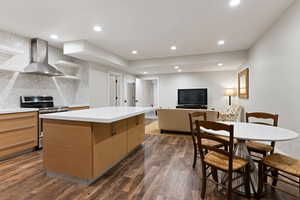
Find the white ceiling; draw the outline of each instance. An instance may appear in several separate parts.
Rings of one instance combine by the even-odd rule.
[[[39,37],[47,40],[56,45],[60,45],[64,42],[85,39],[94,44],[127,60],[135,60],[176,56],[194,55],[241,50],[248,49],[275,21],[294,0],[242,0],[241,6],[234,8],[229,7],[229,0],[102,0],[53,0],[49,1],[37,0],[28,0],[24,1],[16,0],[2,0],[0,8],[0,29],[10,31],[30,37]],[[99,25],[103,27],[103,31],[98,33],[93,31],[93,25]],[[59,40],[55,41],[49,38],[50,33],[59,35]],[[226,40],[225,45],[220,47],[216,44],[219,39]],[[178,46],[176,51],[169,50],[172,45]],[[136,50],[140,53],[136,55],[130,54],[132,50]]]
[[[205,54],[194,56],[185,56],[175,57],[161,58],[142,60],[133,61],[129,62],[129,67],[128,71],[138,74],[142,74],[147,71],[147,74],[150,74],[177,73],[177,70],[173,67],[177,66],[184,72],[194,72],[217,71],[222,71],[235,70],[247,61],[248,52],[244,50],[245,51],[238,51],[221,53]],[[218,66],[218,63],[223,63],[223,66]]]

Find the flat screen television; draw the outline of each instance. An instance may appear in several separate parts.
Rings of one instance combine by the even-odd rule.
[[[195,105],[206,106],[207,104],[207,92],[208,92],[207,88],[203,89],[178,89],[178,105]]]

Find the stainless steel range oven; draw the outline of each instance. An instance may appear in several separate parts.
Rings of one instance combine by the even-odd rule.
[[[20,99],[20,106],[23,108],[38,108],[39,115],[40,114],[46,114],[60,112],[65,112],[69,110],[69,107],[65,106],[54,106],[54,98],[51,96],[21,96]],[[39,122],[38,141],[38,149],[42,149],[43,145],[43,125],[42,120],[43,119],[39,118]]]

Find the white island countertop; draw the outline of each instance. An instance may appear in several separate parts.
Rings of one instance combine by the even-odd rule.
[[[56,113],[40,115],[41,118],[46,119],[66,120],[75,121],[93,122],[100,123],[110,123],[131,117],[149,112],[155,110],[151,107],[104,107],[100,108],[96,108],[76,111],[72,111],[66,112]]]

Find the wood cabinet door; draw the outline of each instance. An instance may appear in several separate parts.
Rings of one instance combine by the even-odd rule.
[[[37,133],[38,135],[37,128],[37,112],[31,112],[27,113],[0,114],[0,157],[19,152],[32,148],[37,146]]]
[[[144,141],[145,128],[144,125],[144,114],[142,114],[128,119],[128,152],[130,152]]]
[[[128,119],[128,153],[132,151],[132,150],[138,146],[139,142],[138,135],[136,129],[139,123],[139,119],[138,116],[134,116],[136,117],[132,117]]]
[[[145,114],[142,114],[137,116],[138,120],[138,124],[140,125],[144,125]]]
[[[73,176],[84,179],[92,179],[92,143],[91,126],[89,122],[81,122],[45,119],[43,120],[44,132],[44,142],[43,157],[44,165],[47,170],[66,175]]]
[[[129,131],[128,134],[128,153],[132,151],[134,149],[139,145],[139,140],[137,132],[133,130],[134,131]]]
[[[113,134],[113,159],[114,163],[118,162],[119,161],[125,157],[127,153],[127,130],[128,126],[126,118],[125,120],[121,120],[116,122],[112,124]]]
[[[137,128],[136,130],[137,132],[139,143],[140,144],[142,144],[144,142],[145,136],[145,128],[144,124],[140,124]]]
[[[113,163],[116,163],[124,158],[127,154],[127,132],[122,132],[124,133],[118,134],[113,136],[112,142],[113,150]]]
[[[145,136],[145,114],[140,115],[138,116],[139,118],[139,124],[137,129],[138,129],[139,136],[139,140],[140,144],[144,142]]]
[[[110,137],[94,145],[94,178],[100,175],[110,168],[113,164],[114,160],[113,155],[113,139],[114,138]]]
[[[112,124],[97,123],[93,123],[93,141],[94,145],[93,156],[94,160],[93,173],[94,178],[100,175],[110,168],[112,166],[113,162],[113,132],[114,132]]]

